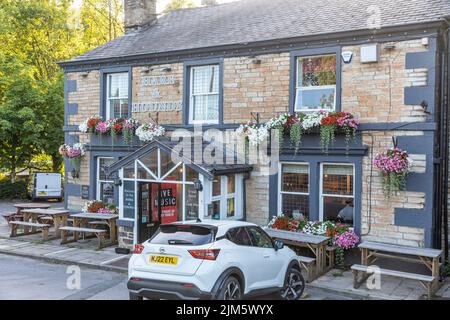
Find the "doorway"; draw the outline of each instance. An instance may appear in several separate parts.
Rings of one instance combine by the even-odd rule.
[[[138,182],[138,242],[141,243],[151,238],[161,224],[165,224],[175,222],[180,220],[180,216],[178,211],[179,205],[178,184],[149,182]]]

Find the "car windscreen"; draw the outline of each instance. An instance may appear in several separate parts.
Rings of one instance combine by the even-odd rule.
[[[181,245],[198,246],[210,243],[213,241],[215,233],[214,229],[203,226],[187,225],[161,225],[157,232],[155,234],[148,242],[152,244],[177,245]]]

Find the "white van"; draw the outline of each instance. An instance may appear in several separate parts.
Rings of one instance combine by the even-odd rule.
[[[62,193],[62,177],[60,173],[33,173],[32,185],[30,189],[30,195],[32,199],[57,199],[61,201],[63,196]]]

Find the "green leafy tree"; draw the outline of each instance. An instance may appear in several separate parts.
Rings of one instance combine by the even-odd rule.
[[[166,13],[172,10],[186,8],[192,8],[196,7],[196,5],[193,1],[189,0],[173,0],[164,8],[163,12]]]

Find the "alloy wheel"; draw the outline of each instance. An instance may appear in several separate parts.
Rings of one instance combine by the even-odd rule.
[[[237,281],[233,280],[234,281],[229,282],[225,291],[224,296],[224,300],[239,300],[241,296],[241,291],[239,283]]]
[[[296,300],[300,298],[303,292],[305,286],[303,277],[301,274],[301,272],[295,269],[291,269],[288,275],[286,283],[281,293],[281,297],[286,300]]]

